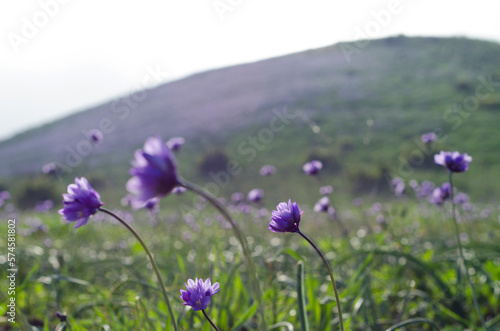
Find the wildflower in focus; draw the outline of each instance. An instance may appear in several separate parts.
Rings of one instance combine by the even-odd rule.
[[[429,144],[436,141],[437,139],[437,135],[433,132],[428,132],[430,133],[423,134],[421,137],[421,141],[425,144]]]
[[[267,176],[274,175],[276,172],[276,168],[274,166],[270,165],[264,165],[260,170],[259,172],[261,176]]]
[[[325,196],[324,196],[315,204],[314,209],[315,212],[327,212],[330,205],[330,201],[329,197]]]
[[[166,143],[167,146],[171,151],[175,152],[180,151],[185,142],[185,139],[182,137],[171,137]]]
[[[149,200],[156,197],[160,198],[171,192],[173,188],[179,184],[176,168],[174,156],[160,137],[149,137],[146,141],[143,149],[135,151],[135,156],[130,173],[133,177],[127,182],[126,186],[128,191],[136,196],[135,199],[139,202],[145,203]]]
[[[315,175],[319,173],[323,166],[321,162],[322,161],[314,160],[304,164],[303,169],[304,173],[307,175]]]
[[[193,282],[192,278],[188,280],[187,284],[185,284],[186,290],[180,290],[181,294],[180,298],[184,301],[183,305],[187,305],[192,307],[194,311],[197,311],[206,309],[210,301],[211,296],[212,296],[221,290],[218,281],[212,285],[210,278],[207,278],[205,282],[201,279],[196,278]]]
[[[103,135],[101,131],[97,129],[91,129],[93,130],[89,130],[88,135],[90,140],[94,143],[98,143],[102,141],[103,139]]]
[[[253,202],[260,202],[264,196],[264,191],[261,189],[255,188],[257,189],[253,189],[248,193],[247,198],[247,200]]]
[[[469,164],[473,160],[467,153],[461,154],[457,151],[453,152],[447,152],[441,151],[440,154],[435,154],[434,159],[435,163],[446,167],[449,171],[454,172],[463,172],[468,170]]]
[[[77,228],[87,223],[89,218],[96,213],[99,207],[104,204],[100,200],[100,194],[91,187],[86,178],[83,177],[79,179],[75,177],[75,183],[68,185],[68,193],[63,195],[63,200],[64,208],[58,211],[65,220],[72,222],[76,221],[75,228]]]
[[[276,206],[277,210],[272,212],[271,222],[269,223],[269,227],[268,229],[274,232],[298,232],[301,215],[301,213],[296,202],[292,204],[290,198],[288,203],[282,202]]]

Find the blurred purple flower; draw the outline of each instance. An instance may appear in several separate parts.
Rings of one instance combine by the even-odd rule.
[[[264,196],[264,191],[261,189],[255,188],[257,189],[252,189],[247,195],[247,200],[253,202],[260,202]]]
[[[395,195],[399,197],[403,195],[404,194],[405,186],[404,180],[398,177],[394,177],[391,181],[391,185],[394,191]]]
[[[143,149],[135,152],[130,173],[133,177],[129,179],[126,185],[128,191],[135,195],[136,201],[144,203],[155,197],[160,198],[170,193],[174,187],[179,184],[174,157],[160,137],[149,137],[146,141]]]
[[[94,143],[98,143],[102,141],[103,139],[103,135],[101,131],[97,129],[91,129],[93,130],[89,130],[88,135],[89,139]]]
[[[175,187],[172,191],[173,194],[180,195],[186,192],[187,189],[186,188],[181,186],[176,186],[178,187]]]
[[[183,305],[187,305],[192,307],[194,311],[197,311],[206,309],[210,301],[211,296],[215,294],[220,291],[220,286],[218,282],[217,282],[212,285],[210,278],[207,278],[205,282],[201,279],[196,278],[194,282],[191,278],[188,281],[186,285],[185,283],[186,290],[180,290],[181,294],[180,298],[184,301]]]
[[[100,194],[91,187],[86,178],[82,177],[81,179],[75,178],[75,184],[68,185],[68,193],[63,195],[63,200],[64,208],[58,211],[66,221],[76,222],[75,229],[87,223],[90,217],[96,213],[99,207],[104,204],[100,201]]]
[[[264,165],[260,170],[259,172],[261,176],[267,176],[274,175],[276,172],[276,168],[274,166],[270,165]]]
[[[58,318],[60,322],[66,322],[67,318],[67,315],[62,313],[58,311],[56,313],[56,317]]]
[[[243,193],[239,192],[236,192],[231,195],[231,200],[236,203],[242,202],[244,200],[245,196]]]
[[[45,200],[45,201],[40,202],[35,206],[35,210],[38,212],[42,212],[42,213],[50,211],[53,207],[54,205],[53,201],[49,200]]]
[[[321,198],[320,198],[318,202],[315,205],[313,210],[316,212],[327,212],[330,205],[330,201],[329,197],[325,196]]]
[[[321,162],[322,161],[314,160],[303,165],[303,170],[306,175],[315,175],[319,173],[323,166]]]
[[[57,167],[55,163],[51,162],[46,164],[42,167],[42,171],[43,173],[48,175],[55,174],[57,170]]]
[[[166,143],[167,146],[171,151],[176,152],[180,150],[184,144],[185,143],[185,139],[182,137],[171,137]]]
[[[282,202],[276,206],[277,211],[272,211],[271,221],[268,229],[274,232],[299,232],[299,225],[301,217],[301,213],[298,206],[296,202],[292,204],[290,198],[288,203]]]
[[[430,133],[423,134],[421,137],[421,141],[426,144],[428,144],[436,141],[437,139],[437,135],[433,132],[428,132]]]
[[[463,204],[469,202],[470,198],[469,197],[466,193],[461,192],[454,196],[454,203],[458,205]]]
[[[421,198],[426,197],[432,194],[434,190],[435,186],[435,184],[431,182],[426,180],[427,181],[423,181],[420,186],[417,190],[417,196]]]
[[[363,204],[363,199],[359,197],[360,198],[356,198],[353,200],[353,204],[358,207],[362,206]]]
[[[453,152],[447,152],[441,151],[440,154],[435,154],[434,159],[435,163],[446,167],[449,171],[454,172],[463,172],[468,170],[469,164],[473,160],[467,153],[461,154],[457,151]]]
[[[444,183],[439,187],[435,188],[432,194],[429,198],[429,201],[433,204],[440,205],[444,203],[450,196],[451,192],[451,188],[450,184],[448,182]]]
[[[333,191],[334,191],[332,186],[331,185],[327,185],[325,186],[321,186],[319,190],[320,194],[323,195],[327,195],[333,193]]]

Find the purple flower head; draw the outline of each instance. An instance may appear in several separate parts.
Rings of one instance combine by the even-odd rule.
[[[184,144],[185,143],[185,139],[182,137],[171,137],[166,143],[167,146],[171,151],[176,152],[180,150]]]
[[[327,195],[333,193],[333,191],[334,191],[332,186],[331,185],[327,185],[325,186],[321,186],[319,190],[321,195]]]
[[[454,203],[459,205],[467,203],[471,200],[470,199],[468,195],[466,193],[460,192],[454,198]]]
[[[101,131],[97,129],[91,129],[93,130],[89,130],[88,135],[89,139],[94,143],[98,143],[102,141],[103,139],[103,135]]]
[[[0,194],[0,199],[5,200],[9,200],[11,197],[10,193],[7,191],[1,191]]]
[[[394,177],[391,181],[391,184],[393,189],[396,196],[401,196],[404,194],[405,188],[405,184],[404,180],[398,177]]]
[[[423,181],[417,191],[417,196],[421,198],[426,197],[432,194],[434,190],[435,186],[435,184],[431,182],[426,180],[427,181]]]
[[[321,162],[317,160],[313,160],[303,165],[303,170],[306,175],[315,175],[319,173],[323,166]]]
[[[271,222],[269,223],[269,227],[268,229],[274,232],[298,232],[301,215],[299,208],[296,202],[292,204],[290,198],[288,203],[282,202],[277,206],[277,210],[272,212]]]
[[[193,282],[192,278],[188,280],[187,284],[185,284],[186,290],[180,290],[181,294],[180,298],[184,301],[183,305],[187,305],[192,307],[194,311],[197,311],[206,309],[210,301],[210,297],[220,291],[220,287],[218,282],[211,284],[211,281],[208,277],[204,283],[202,279],[196,278]]]
[[[55,163],[51,162],[46,164],[42,167],[42,172],[45,174],[49,175],[50,174],[55,174],[57,170],[57,167]]]
[[[468,170],[469,164],[473,160],[467,153],[461,154],[457,151],[453,152],[447,152],[441,151],[440,154],[435,154],[434,159],[435,163],[446,167],[449,171],[454,172],[463,172]]]
[[[429,198],[429,201],[434,204],[439,205],[443,204],[450,196],[451,192],[451,188],[450,184],[448,182],[444,183],[439,187],[435,188],[432,194]]]
[[[270,165],[264,165],[260,170],[259,172],[261,176],[267,176],[274,175],[276,172],[276,168],[274,166]]]
[[[179,186],[177,187],[175,187],[172,191],[172,193],[177,195],[181,195],[186,192],[187,189],[185,187]]]
[[[91,187],[86,178],[82,177],[81,179],[75,178],[75,184],[68,185],[68,193],[63,195],[63,200],[64,208],[58,211],[59,214],[63,215],[63,219],[72,222],[76,222],[75,229],[87,223],[90,217],[96,213],[99,207],[104,204],[100,201],[100,194]]]
[[[236,203],[242,202],[244,200],[245,196],[243,193],[239,192],[236,192],[231,195],[231,200]]]
[[[325,196],[324,196],[315,204],[314,209],[315,212],[327,212],[330,205],[330,201],[329,197]]]
[[[255,188],[257,189],[253,189],[248,193],[247,198],[247,200],[253,202],[260,202],[262,199],[264,195],[264,191],[261,189]]]
[[[136,196],[135,199],[139,202],[144,203],[155,197],[160,198],[171,192],[173,188],[179,184],[176,168],[174,156],[164,143],[160,137],[149,137],[146,141],[143,149],[135,152],[130,173],[133,177],[129,179],[126,185],[127,190]]]
[[[421,141],[426,144],[429,144],[436,141],[437,139],[437,135],[433,132],[428,132],[430,133],[423,134],[421,137]]]

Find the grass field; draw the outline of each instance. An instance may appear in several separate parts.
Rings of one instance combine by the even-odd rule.
[[[273,233],[267,229],[271,211],[257,204],[240,207],[227,203],[249,246],[264,299],[259,307],[249,284],[250,277],[239,243],[229,225],[214,208],[203,201],[193,206],[193,193],[186,192],[183,196],[171,195],[161,201],[161,211],[157,214],[141,211],[134,213],[117,202],[104,200],[105,208],[114,209],[141,234],[154,254],[168,292],[180,330],[209,330],[210,326],[199,311],[192,311],[181,304],[179,293],[189,278],[202,277],[220,283],[221,291],[213,296],[206,312],[222,330],[261,330],[263,321],[270,330],[307,330],[300,313],[304,310],[309,330],[338,330],[338,315],[328,272],[312,247],[296,233]],[[457,247],[449,201],[441,206],[432,205],[425,199],[419,200],[409,187],[404,197],[395,197],[379,203],[373,197],[364,201],[336,203],[338,192],[331,195],[337,218],[312,211],[320,185],[316,179],[304,176],[309,183],[310,199],[297,202],[303,211],[301,228],[323,251],[333,269],[341,300],[345,330],[385,330],[404,321],[411,323],[398,330],[481,330],[480,318],[474,309],[472,296],[463,268],[457,268]],[[45,213],[18,213],[3,206],[3,219],[16,218],[16,286],[17,324],[10,324],[4,312],[0,325],[6,330],[22,328],[28,324],[39,330],[167,330],[172,326],[168,312],[143,249],[124,227],[103,213],[95,214],[86,225],[76,230],[53,211]],[[479,204],[465,208],[458,206],[459,224],[468,270],[478,298],[480,308],[490,330],[500,330],[500,230],[498,206]],[[0,255],[1,278],[6,280],[7,254]],[[294,196],[288,192],[280,201],[265,200],[265,205],[275,205]],[[68,322],[58,322],[57,311],[67,314]],[[0,245],[6,253],[7,235],[0,237]],[[7,294],[3,293],[1,309],[6,310]],[[299,285],[304,289],[304,306],[298,292]]]

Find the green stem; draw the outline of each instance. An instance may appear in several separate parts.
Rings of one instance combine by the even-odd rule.
[[[323,254],[319,248],[305,235],[299,230],[298,229],[297,233],[302,236],[305,240],[309,242],[311,245],[317,252],[319,254],[328,270],[333,287],[339,316],[339,322],[341,331],[344,331],[342,314],[338,292],[335,282],[333,274],[328,262]]]
[[[231,225],[234,233],[241,245],[248,269],[252,288],[257,300],[259,304],[259,308],[258,310],[261,316],[261,330],[267,330],[267,327],[265,323],[265,317],[262,305],[262,293],[257,279],[255,266],[254,266],[248,246],[244,237],[238,225],[230,215],[222,203],[215,197],[200,187],[183,179],[179,179],[179,185],[203,197],[209,201]]]
[[[212,321],[206,313],[204,309],[202,309],[202,311],[205,317],[209,322],[214,329],[218,331],[220,331],[219,329]]]
[[[452,206],[452,216],[457,242],[459,254],[463,264],[465,270],[465,274],[470,287],[473,299],[474,306],[478,315],[480,318],[483,327],[488,330],[485,320],[481,312],[475,291],[473,284],[471,280],[464,255],[462,246],[460,236],[458,225],[456,217],[456,210],[454,199],[453,185],[452,178],[452,173],[450,170],[449,175],[450,191],[450,195]]]
[[[161,290],[169,312],[172,322],[175,331],[179,331],[178,330],[175,317],[171,306],[169,300],[159,269],[151,252],[147,247],[145,243],[136,231],[128,224],[114,213],[104,208],[100,207],[99,210],[111,216],[117,220],[129,230],[136,238],[142,246],[146,253],[151,263]]]

